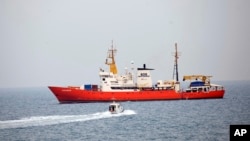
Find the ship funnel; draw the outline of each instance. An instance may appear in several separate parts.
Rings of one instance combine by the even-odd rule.
[[[150,73],[151,69],[152,70],[154,69],[146,68],[146,64],[143,64],[143,68],[137,68],[137,83],[138,87],[143,88],[151,88],[152,86],[152,81]]]

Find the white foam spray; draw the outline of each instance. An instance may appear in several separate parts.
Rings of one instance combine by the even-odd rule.
[[[0,129],[17,128],[22,128],[34,126],[42,126],[58,124],[76,122],[82,122],[92,120],[102,119],[107,118],[123,116],[132,115],[136,114],[137,113],[132,110],[126,110],[122,113],[116,114],[112,114],[109,112],[108,111],[104,112],[100,112],[92,114],[84,115],[60,115],[44,116],[40,116],[28,117],[16,120],[10,120],[0,121]]]

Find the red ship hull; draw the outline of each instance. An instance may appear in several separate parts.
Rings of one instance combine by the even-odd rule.
[[[182,95],[183,99],[208,99],[223,98],[224,96],[225,90],[217,90],[217,91],[201,92],[182,92]]]
[[[95,90],[88,90],[80,89],[80,87],[63,87],[49,86],[49,88],[53,93],[60,103],[64,103],[91,102],[100,102],[121,101],[144,101],[165,100],[171,100],[192,99],[202,99],[219,98],[223,98],[224,94],[224,90],[207,92],[208,93],[196,92],[181,92],[179,93],[174,90],[156,90],[158,89],[150,90],[132,91],[106,92]]]

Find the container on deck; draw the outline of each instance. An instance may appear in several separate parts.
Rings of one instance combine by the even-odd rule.
[[[84,87],[85,90],[91,90],[92,89],[92,85],[90,84],[85,84]]]
[[[98,89],[98,85],[92,85],[92,89],[93,91],[97,91]]]

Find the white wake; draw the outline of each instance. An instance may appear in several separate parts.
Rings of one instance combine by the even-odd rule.
[[[109,112],[108,111],[85,115],[62,115],[44,116],[37,116],[19,119],[17,120],[12,120],[0,121],[0,129],[17,128],[21,128],[35,126],[42,126],[58,124],[76,122],[82,122],[92,120],[102,119],[107,118],[123,116],[137,114],[132,110],[126,110],[122,113],[116,114],[112,114]]]

